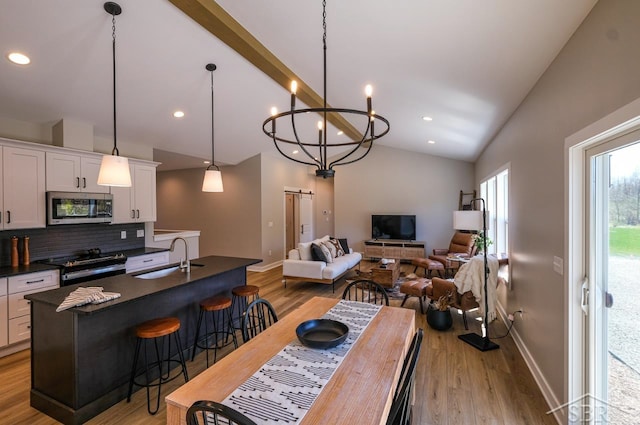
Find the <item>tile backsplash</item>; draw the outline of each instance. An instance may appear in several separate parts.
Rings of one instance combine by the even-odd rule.
[[[11,238],[17,235],[20,263],[23,261],[23,245],[25,236],[29,237],[29,250],[31,262],[43,259],[72,255],[93,248],[99,248],[104,253],[145,247],[145,238],[136,236],[138,230],[144,229],[144,223],[134,223],[132,224],[80,224],[51,226],[40,229],[25,229],[4,231],[0,231],[0,266],[9,266],[11,259]],[[126,231],[126,239],[122,239],[120,234]]]

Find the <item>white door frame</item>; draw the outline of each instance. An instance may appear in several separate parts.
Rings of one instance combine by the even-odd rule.
[[[587,213],[585,205],[590,184],[587,179],[586,160],[587,150],[630,132],[640,129],[640,98],[588,126],[565,139],[565,214],[564,218],[565,238],[565,257],[567,264],[565,271],[565,356],[564,365],[566,373],[565,378],[565,398],[562,403],[570,403],[584,396],[590,387],[586,380],[588,369],[587,357],[582,349],[584,345],[586,324],[581,306],[582,288],[583,281],[589,276],[587,242],[586,237]],[[569,423],[568,409],[556,410],[556,417],[562,423]],[[592,302],[594,294],[590,294]]]

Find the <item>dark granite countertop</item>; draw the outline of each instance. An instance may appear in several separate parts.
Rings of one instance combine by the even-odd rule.
[[[70,309],[73,313],[86,314],[92,314],[110,309],[118,305],[136,300],[167,290],[214,276],[242,267],[246,267],[263,261],[258,259],[216,256],[208,256],[192,260],[192,264],[200,264],[202,267],[192,266],[190,274],[178,271],[164,277],[153,279],[144,279],[136,278],[135,275],[143,274],[155,270],[170,267],[166,266],[134,273],[118,275],[96,280],[90,282],[67,286],[47,291],[26,295],[25,298],[35,302],[45,303],[57,306],[61,304],[67,295],[80,286],[102,286],[105,292],[115,292],[120,293],[122,297],[103,303],[94,305],[90,304]]]
[[[121,251],[127,258],[156,253],[161,252],[167,251],[170,249],[166,248],[144,247],[142,248],[132,249]]]
[[[58,269],[58,267],[35,262],[28,265],[20,265],[17,267],[6,266],[0,267],[0,277],[8,277],[25,274],[45,271],[56,270]]]

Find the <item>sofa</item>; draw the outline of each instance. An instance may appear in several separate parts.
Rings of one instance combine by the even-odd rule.
[[[299,243],[297,248],[290,250],[287,258],[283,263],[283,282],[286,289],[287,279],[294,279],[329,284],[333,286],[335,292],[335,282],[356,266],[359,266],[362,256],[360,252],[354,252],[347,244],[346,239],[337,239],[325,236],[311,242]],[[325,254],[325,258],[317,258],[320,251]],[[330,258],[326,258],[328,250]]]

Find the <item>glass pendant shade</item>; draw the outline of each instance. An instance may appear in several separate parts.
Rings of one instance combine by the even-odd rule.
[[[132,187],[128,158],[115,155],[104,155],[102,159],[101,166],[99,172],[97,184],[103,186]]]
[[[221,173],[219,170],[206,170],[203,182],[202,189],[203,192],[223,192],[223,185]]]

